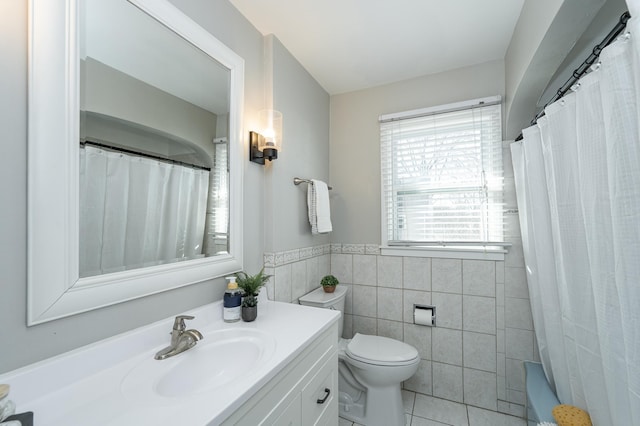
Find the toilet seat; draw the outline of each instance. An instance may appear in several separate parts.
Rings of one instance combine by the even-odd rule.
[[[357,333],[346,346],[345,351],[345,355],[354,360],[373,365],[386,366],[400,366],[414,364],[419,357],[418,351],[414,347],[403,342],[381,336],[365,335]]]

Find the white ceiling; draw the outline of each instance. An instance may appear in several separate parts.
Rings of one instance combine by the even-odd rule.
[[[524,1],[525,0],[247,0],[229,0],[263,34],[274,34],[297,59],[330,94],[338,94],[504,58]]]

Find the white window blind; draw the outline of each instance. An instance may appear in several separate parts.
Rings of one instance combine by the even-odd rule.
[[[380,120],[382,193],[383,203],[383,230],[386,234],[386,245],[413,245],[486,243],[503,241],[503,177],[500,97],[494,97],[491,104],[483,100],[470,101],[461,107],[459,103],[432,109],[382,116]]]
[[[213,166],[211,171],[212,177],[210,188],[208,212],[211,216],[209,227],[209,234],[213,235],[217,238],[222,237],[227,237],[228,233],[229,220],[228,216],[229,208],[229,195],[228,190],[229,186],[228,175],[228,145],[225,137],[214,142],[214,149]]]

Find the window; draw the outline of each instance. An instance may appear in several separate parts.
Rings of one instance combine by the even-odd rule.
[[[229,211],[229,174],[228,141],[226,137],[214,139],[213,143],[214,147],[213,166],[211,172],[211,179],[210,190],[207,209],[207,232],[205,244],[205,252],[209,255],[221,254],[228,253]]]
[[[502,246],[503,234],[503,176],[500,96],[383,116],[380,118],[382,192],[383,208],[383,246],[405,246],[474,247]]]

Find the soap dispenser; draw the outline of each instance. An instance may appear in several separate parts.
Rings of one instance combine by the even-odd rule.
[[[230,323],[239,321],[241,317],[241,292],[236,281],[236,276],[225,277],[229,281],[223,299],[223,320]]]

